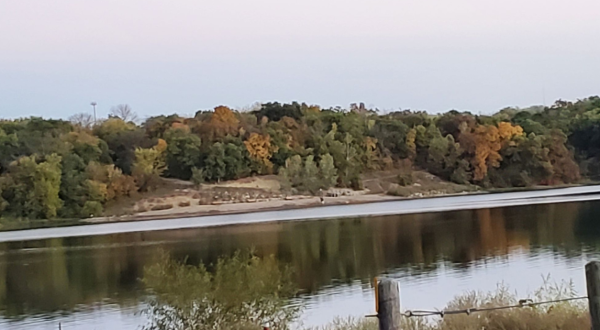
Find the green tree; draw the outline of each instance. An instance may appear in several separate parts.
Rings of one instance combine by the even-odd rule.
[[[152,148],[137,148],[135,152],[135,162],[133,166],[133,174],[138,186],[141,191],[146,191],[155,187],[160,177],[166,169],[165,155],[166,143],[164,140],[159,139],[158,144]]]
[[[87,200],[85,185],[86,180],[88,179],[86,171],[87,166],[83,159],[78,155],[74,153],[63,156],[62,161],[61,181],[59,195],[65,206],[61,210],[60,217],[72,218],[80,216],[82,208]]]
[[[267,103],[261,105],[261,109],[253,112],[260,121],[264,117],[268,118],[269,121],[278,121],[285,117],[296,119],[300,119],[302,115],[302,110],[310,108],[305,104],[300,104],[296,102],[289,104],[281,104],[277,102]]]
[[[303,167],[302,158],[298,155],[294,155],[286,160],[284,169],[280,167],[279,174],[286,188],[298,187],[302,185],[303,179],[302,175]]]
[[[3,193],[8,204],[6,209],[7,213],[13,216],[32,219],[42,218],[49,219],[56,217],[58,212],[62,206],[62,202],[59,196],[61,177],[61,157],[54,154],[46,157],[44,161],[37,163],[35,156],[28,156],[20,158],[9,166],[8,173],[4,176],[5,189]]]
[[[168,176],[186,180],[190,179],[192,175],[192,168],[199,166],[201,161],[201,145],[202,145],[200,137],[185,130],[186,129],[169,129],[165,134],[165,140],[167,144],[166,155],[166,160],[168,169],[167,174]]]
[[[326,154],[321,157],[319,164],[319,174],[321,185],[323,189],[327,189],[336,186],[338,178],[337,171],[335,167],[333,158],[330,154]]]
[[[243,144],[226,143],[224,152],[225,173],[225,178],[228,180],[237,179],[246,176],[250,175],[250,162],[249,155],[246,148]]]
[[[305,158],[302,171],[302,183],[300,187],[304,190],[308,191],[313,194],[316,194],[321,186],[319,178],[319,168],[314,160],[314,156],[310,155]]]
[[[15,133],[7,134],[0,126],[0,174],[5,171],[8,167],[8,165],[18,157],[18,138]]]
[[[119,118],[113,117],[96,126],[93,131],[96,136],[105,141],[110,151],[110,156],[115,165],[121,169],[126,174],[132,174],[133,169],[133,165],[136,159],[136,150],[140,148],[145,149],[151,148],[154,143],[150,138],[148,138],[143,130],[132,123],[128,123]]]
[[[222,142],[216,142],[209,148],[208,153],[205,160],[204,159],[203,169],[205,173],[205,176],[208,181],[214,181],[219,182],[225,179],[227,174],[226,168],[225,157],[225,148]]]

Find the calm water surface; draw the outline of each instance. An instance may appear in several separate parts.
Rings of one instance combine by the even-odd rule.
[[[146,322],[141,313],[145,292],[140,282],[144,267],[153,263],[158,250],[166,250],[173,257],[193,263],[216,261],[219,256],[232,254],[235,250],[254,247],[259,255],[272,254],[295,269],[295,279],[303,292],[299,300],[307,307],[302,319],[305,325],[320,325],[338,316],[373,314],[374,304],[372,277],[386,275],[400,280],[403,307],[408,309],[441,308],[454,296],[469,290],[493,290],[501,281],[524,296],[542,284],[542,277],[548,275],[557,280],[572,280],[579,292],[584,292],[585,285],[583,267],[587,261],[600,258],[600,202],[582,202],[381,217],[261,224],[213,228],[145,232],[4,243],[0,243],[0,329],[58,329],[59,321],[64,329],[137,329]]]

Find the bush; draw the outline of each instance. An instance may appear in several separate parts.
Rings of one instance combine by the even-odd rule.
[[[192,204],[191,203],[190,201],[183,201],[179,203],[178,206],[181,207],[188,207]]]
[[[102,215],[104,209],[101,203],[96,201],[86,201],[82,209],[82,216],[85,217],[91,217],[98,216]]]
[[[153,206],[151,208],[152,211],[165,210],[173,208],[173,205],[171,204],[161,204]]]
[[[397,180],[398,185],[403,186],[407,186],[412,185],[414,181],[412,172],[403,172],[399,174],[398,173]]]
[[[272,329],[286,330],[299,314],[300,308],[296,306],[290,306],[289,301],[297,292],[292,280],[290,268],[282,267],[274,256],[259,258],[251,252],[237,252],[231,257],[220,258],[216,264],[210,266],[210,272],[205,265],[193,266],[172,260],[165,252],[159,253],[157,263],[145,269],[142,281],[152,292],[148,295],[147,308],[144,313],[150,316],[149,324],[143,329],[154,330],[187,329],[191,330],[260,329],[261,325],[269,324]]]
[[[352,188],[354,190],[363,190],[363,184],[361,179],[359,175],[357,174],[358,175],[353,175],[350,180],[350,188]]]
[[[191,181],[195,184],[199,186],[205,182],[206,175],[205,170],[194,167],[193,169],[192,167],[192,172]]]

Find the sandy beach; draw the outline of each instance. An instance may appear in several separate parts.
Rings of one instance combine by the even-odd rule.
[[[400,200],[405,198],[380,194],[364,194],[363,195],[332,197],[325,197],[322,204],[319,197],[311,196],[298,196],[288,199],[275,199],[262,201],[258,201],[251,203],[225,203],[217,205],[192,205],[184,207],[177,207],[169,209],[142,212],[131,215],[106,217],[99,217],[83,220],[83,222],[90,223],[100,223],[122,221],[155,220],[162,219],[183,218],[198,217],[212,215],[221,215],[271,211],[299,209],[327,206],[370,203],[388,201]]]

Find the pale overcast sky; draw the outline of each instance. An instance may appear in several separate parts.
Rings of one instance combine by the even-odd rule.
[[[105,115],[113,104],[128,103],[142,116],[169,113],[189,114],[221,104],[240,107],[259,101],[303,101],[328,107],[360,102],[383,109],[422,109],[435,112],[457,109],[488,113],[504,107],[549,103],[558,98],[575,99],[600,94],[598,75],[600,71],[600,1],[596,0],[291,0],[89,0],[0,0],[0,117],[7,118],[35,115],[47,117],[65,118],[72,114],[91,110],[89,102],[97,101],[99,115]]]

